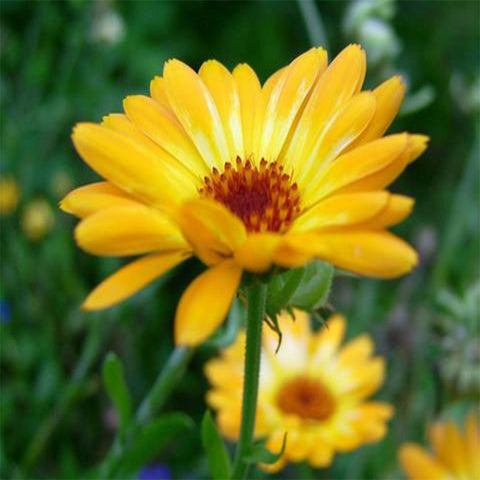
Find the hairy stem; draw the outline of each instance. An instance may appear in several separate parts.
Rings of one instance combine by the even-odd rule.
[[[258,392],[263,317],[265,313],[265,306],[267,291],[267,285],[263,284],[254,284],[249,289],[247,293],[248,306],[247,315],[246,353],[244,371],[244,377],[241,432],[234,463],[232,477],[234,479],[243,479],[247,474],[249,464],[245,461],[245,457],[249,454],[253,441],[256,411]]]

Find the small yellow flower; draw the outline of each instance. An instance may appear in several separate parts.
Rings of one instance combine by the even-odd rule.
[[[37,199],[30,202],[26,207],[22,214],[21,221],[21,226],[25,234],[30,240],[35,241],[41,240],[50,230],[52,228],[54,221],[54,215],[50,204],[44,199]]]
[[[20,189],[17,183],[13,178],[8,176],[9,177],[0,177],[0,216],[4,216],[9,215],[14,212],[18,204],[20,196]]]
[[[376,391],[384,381],[384,360],[379,357],[372,357],[373,343],[368,335],[359,336],[341,347],[345,326],[345,319],[339,315],[334,315],[318,333],[311,333],[308,315],[296,310],[294,320],[287,314],[279,315],[283,338],[279,352],[275,353],[278,338],[266,327],[263,332],[261,363],[255,432],[255,438],[267,437],[266,447],[276,453],[280,452],[285,431],[288,439],[283,457],[268,469],[279,470],[289,461],[308,461],[313,467],[322,467],[331,464],[335,452],[351,451],[366,443],[376,442],[383,438],[387,429],[386,421],[393,415],[393,408],[386,403],[365,400]],[[228,439],[237,440],[240,432],[245,342],[243,331],[235,343],[223,351],[220,358],[210,360],[204,369],[212,387],[207,396],[208,405],[217,410],[217,421],[222,432]]]
[[[110,256],[146,255],[125,266],[97,287],[82,305],[87,310],[104,309],[128,297],[194,253],[209,268],[186,289],[177,309],[175,328],[176,343],[194,345],[206,339],[222,322],[237,291],[244,270],[257,273],[267,272],[273,264],[290,269],[318,257],[342,268],[373,277],[392,278],[409,272],[417,262],[417,254],[410,246],[386,230],[409,216],[414,200],[385,190],[426,147],[427,137],[402,133],[381,138],[398,112],[406,88],[399,77],[393,77],[372,91],[361,91],[366,71],[365,52],[357,45],[348,46],[327,66],[327,54],[322,48],[312,48],[272,75],[262,87],[254,71],[243,63],[230,72],[218,61],[206,61],[197,73],[177,59],[166,62],[162,77],[155,77],[150,84],[150,96],[136,95],[124,99],[125,114],[106,115],[100,125],[85,122],[76,126],[72,138],[79,155],[106,181],[80,187],[69,194],[61,203],[62,209],[83,219],[74,232],[79,246],[92,254]]]
[[[399,454],[399,458],[408,478],[412,480],[473,480],[480,479],[480,423],[476,414],[472,412],[466,417],[464,433],[451,421],[440,421],[433,424],[430,429],[429,434],[430,441],[433,447],[433,454],[429,453],[418,445],[409,443],[402,445]]]

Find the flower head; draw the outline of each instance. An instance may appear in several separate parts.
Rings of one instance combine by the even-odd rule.
[[[393,413],[392,407],[386,403],[366,400],[384,383],[384,362],[382,358],[372,356],[373,344],[368,335],[362,335],[341,346],[345,325],[344,318],[337,314],[317,333],[311,332],[308,315],[296,310],[294,319],[283,313],[279,318],[283,335],[282,346],[276,354],[277,338],[270,329],[264,329],[263,336],[259,390],[255,434],[257,438],[266,437],[266,447],[275,453],[280,452],[285,432],[287,439],[284,455],[272,468],[277,471],[288,461],[307,461],[315,467],[327,466],[332,462],[335,451],[344,452],[354,450],[363,444],[379,441],[386,433],[386,423]],[[221,357],[209,361],[204,369],[212,387],[207,396],[207,403],[217,411],[217,420],[222,433],[231,440],[238,439],[240,429],[243,382],[244,346],[245,337],[242,333],[234,344],[222,352]]]
[[[366,66],[365,54],[358,45],[349,45],[328,67],[326,51],[314,47],[271,76],[262,87],[254,71],[243,63],[230,72],[217,61],[206,61],[197,73],[177,59],[166,62],[162,76],[151,81],[150,96],[136,95],[124,99],[124,114],[107,115],[100,124],[81,123],[74,128],[73,141],[82,159],[106,180],[74,190],[60,204],[64,210],[83,218],[75,233],[78,244],[89,253],[111,256],[147,255],[121,269],[94,290],[83,305],[87,309],[101,309],[122,301],[174,266],[194,254],[210,268],[192,282],[181,299],[176,316],[176,341],[182,344],[196,344],[208,337],[223,319],[238,288],[243,271],[265,273],[274,265],[286,268],[300,266],[316,257],[357,273],[384,278],[396,277],[410,271],[418,260],[414,249],[385,230],[409,216],[414,200],[384,190],[426,148],[426,136],[400,133],[381,138],[397,113],[406,89],[398,76],[388,80],[373,91],[361,92]]]
[[[429,432],[430,441],[433,447],[433,454],[429,453],[418,445],[409,443],[403,445],[400,450],[399,457],[408,478],[414,480],[467,480],[480,478],[480,424],[477,416],[472,412],[467,416],[463,433],[452,421],[440,421],[433,424]]]
[[[54,221],[54,215],[51,207],[47,200],[41,198],[31,201],[26,207],[22,214],[21,222],[21,226],[26,236],[32,241],[40,241],[49,232],[53,225]]]

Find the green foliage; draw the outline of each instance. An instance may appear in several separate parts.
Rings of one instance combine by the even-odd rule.
[[[116,473],[120,478],[124,478],[138,471],[142,466],[147,464],[156,457],[166,444],[175,440],[177,436],[194,426],[194,424],[190,417],[182,413],[170,413],[162,416],[153,421],[143,428],[130,446],[125,450],[117,468]]]
[[[224,480],[230,478],[231,465],[229,456],[224,443],[217,429],[210,412],[206,411],[202,421],[201,432],[203,446],[206,452],[211,474],[213,480]]]
[[[109,352],[105,358],[102,371],[104,384],[110,398],[115,406],[120,418],[120,428],[123,432],[131,418],[131,401],[129,391],[125,381],[123,365],[114,352]]]
[[[8,301],[10,315],[1,314],[0,335],[1,399],[0,418],[0,478],[99,478],[90,473],[103,461],[118,425],[101,380],[102,358],[112,349],[123,359],[125,383],[129,386],[132,407],[140,405],[168,360],[172,347],[172,321],[180,293],[203,267],[193,260],[114,309],[94,314],[78,309],[88,292],[124,262],[117,259],[92,257],[78,250],[73,238],[74,220],[56,208],[65,191],[99,178],[82,163],[70,142],[71,128],[78,121],[98,121],[107,113],[121,111],[121,99],[128,94],[147,94],[150,78],[161,73],[164,60],[175,56],[197,68],[204,59],[217,58],[231,68],[242,61],[253,65],[261,80],[311,46],[297,2],[187,2],[83,1],[46,2],[2,0],[0,8],[0,174],[12,175],[21,186],[21,199],[16,213],[0,219],[0,300]],[[393,186],[392,190],[416,197],[414,214],[395,230],[421,252],[421,265],[411,276],[391,282],[341,277],[335,279],[328,302],[348,315],[347,337],[366,331],[374,336],[378,352],[387,359],[386,382],[380,396],[397,407],[385,441],[338,457],[328,470],[315,471],[312,478],[399,478],[396,447],[405,440],[423,442],[428,422],[459,402],[471,404],[476,395],[471,379],[461,380],[469,392],[458,384],[459,373],[474,372],[476,364],[469,354],[478,336],[478,299],[471,291],[479,277],[479,199],[478,138],[479,2],[402,2],[389,1],[313,2],[320,12],[330,45],[330,59],[350,41],[367,41],[369,64],[365,86],[372,88],[392,74],[400,73],[408,83],[407,114],[398,119],[389,130],[421,132],[431,136],[431,147]],[[162,395],[162,412],[183,411],[199,423],[205,410],[206,383],[203,363],[231,340],[240,324],[240,317],[232,313],[225,331],[195,355],[184,375],[178,378],[169,396]],[[197,432],[180,428],[172,443],[165,438],[150,458],[170,466],[174,478],[208,478],[208,469]],[[32,243],[24,234],[21,219],[27,205],[37,197],[46,198],[54,212],[55,224],[44,239]],[[120,35],[99,28],[111,12],[121,23]],[[296,466],[291,466],[278,478],[304,478]]]
[[[266,464],[273,464],[277,462],[282,456],[285,450],[286,445],[288,436],[288,433],[285,433],[280,451],[278,453],[274,453],[267,449],[264,445],[264,441],[259,441],[255,443],[252,447],[251,451],[247,457],[246,456],[246,461],[253,464],[263,463]]]

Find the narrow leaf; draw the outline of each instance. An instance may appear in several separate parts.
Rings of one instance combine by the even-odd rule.
[[[123,367],[121,362],[114,352],[109,352],[105,358],[102,372],[104,384],[107,392],[118,414],[120,421],[120,430],[123,431],[130,420],[131,416],[131,398],[125,380]]]
[[[202,442],[206,452],[211,474],[213,480],[223,480],[230,477],[230,461],[224,442],[220,436],[215,424],[209,411],[207,411],[204,416],[202,422]]]

